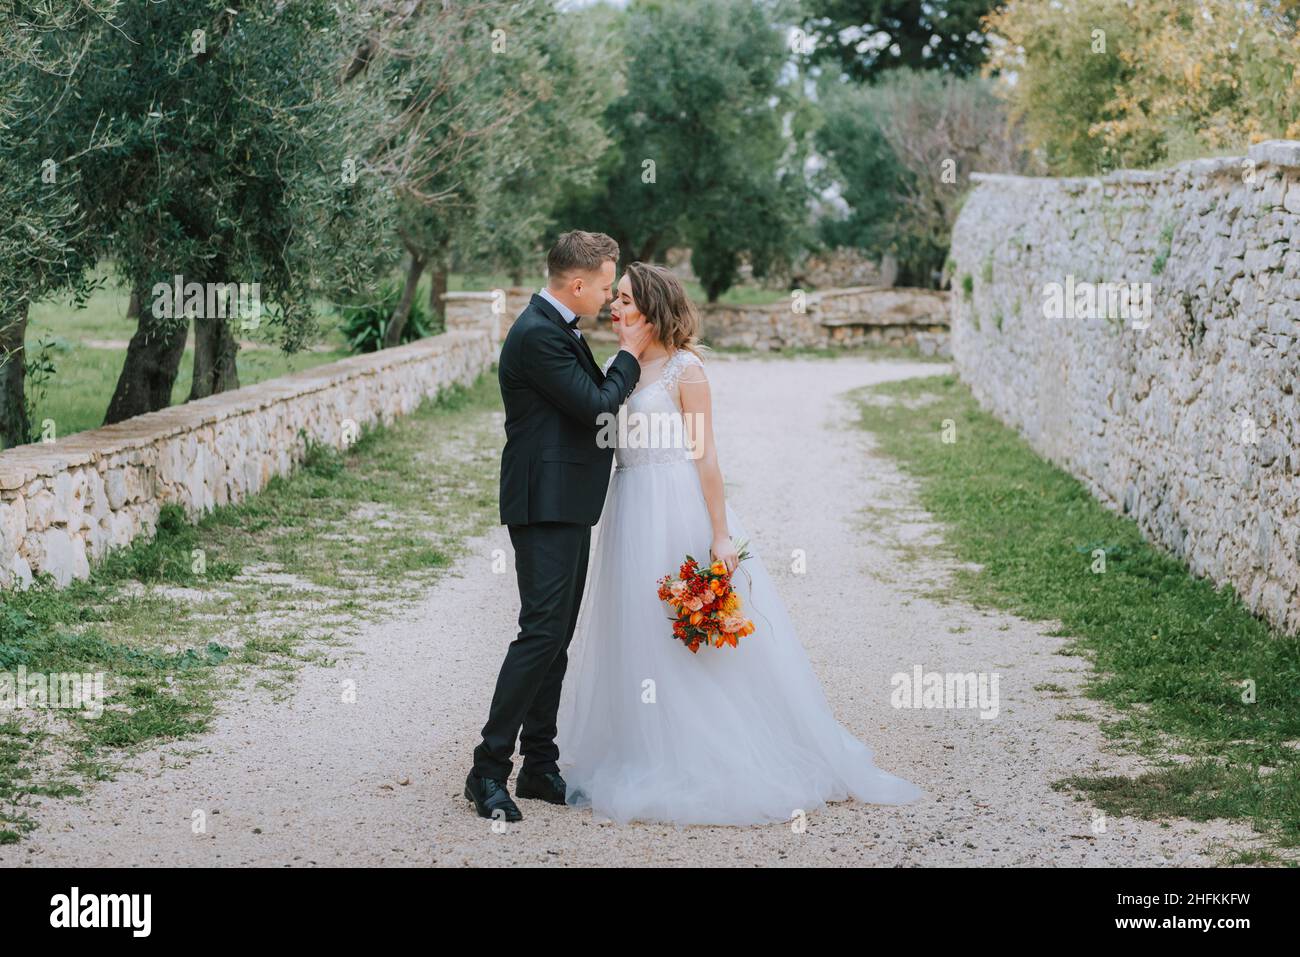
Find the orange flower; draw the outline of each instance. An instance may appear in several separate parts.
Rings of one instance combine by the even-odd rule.
[[[658,596],[675,616],[669,619],[672,623],[672,634],[695,654],[701,646],[720,648],[725,646],[738,647],[738,639],[753,632],[755,626],[740,614],[742,599],[732,586],[731,576],[721,559],[702,567],[689,557],[680,567],[678,577],[665,576],[658,581]]]

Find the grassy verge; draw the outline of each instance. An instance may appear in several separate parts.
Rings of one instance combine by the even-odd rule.
[[[1059,634],[1073,638],[1068,651],[1088,657],[1096,668],[1087,693],[1112,705],[1120,717],[1101,728],[1115,746],[1144,754],[1153,770],[1136,778],[1120,776],[1072,777],[1056,784],[1088,797],[1105,812],[1157,820],[1168,817],[1246,820],[1282,848],[1300,847],[1300,641],[1277,634],[1249,612],[1230,588],[1217,589],[1144,541],[1133,522],[1103,508],[1075,478],[1039,458],[1017,434],[981,411],[967,389],[950,375],[876,386],[861,393],[861,423],[920,483],[921,504],[948,526],[947,543],[957,560],[979,564],[980,570],[956,570],[956,593],[975,604],[1007,610],[1027,619],[1060,621]],[[944,420],[950,420],[954,442],[944,442]]]
[[[42,337],[40,327],[34,327],[35,339],[29,339],[29,348],[42,354],[54,365],[55,373],[34,407],[36,423],[52,421],[56,438],[99,427],[103,421],[126,355],[125,349],[98,348],[61,338]],[[277,349],[239,352],[237,362],[241,385],[247,386],[347,357],[352,354],[343,347],[326,351],[307,351],[287,355]],[[171,402],[175,406],[188,400],[192,384],[192,348],[187,347],[181,361],[181,373],[174,384]],[[129,330],[122,338],[130,338]]]
[[[101,425],[126,355],[125,343],[135,332],[135,322],[127,318],[129,295],[106,266],[97,271],[102,283],[81,308],[74,308],[56,299],[33,305],[25,342],[29,360],[43,358],[55,369],[42,390],[28,383],[37,422],[52,421],[57,439]],[[268,324],[255,332],[240,332],[240,338],[251,340],[262,348],[240,350],[236,359],[241,385],[249,385],[350,356],[332,313],[321,338],[308,350],[286,356],[273,342],[274,331]],[[185,350],[172,392],[172,405],[187,401],[192,385],[193,345]]]
[[[26,591],[0,592],[0,673],[105,673],[106,702],[102,716],[44,708],[0,711],[0,844],[17,842],[37,824],[33,798],[77,795],[88,782],[112,776],[125,758],[141,749],[206,731],[225,690],[243,684],[277,696],[286,694],[302,661],[330,664],[358,623],[398,612],[457,561],[466,538],[496,522],[499,401],[494,374],[488,373],[469,389],[450,390],[390,427],[366,431],[347,453],[311,446],[305,463],[288,479],[274,479],[263,493],[237,506],[220,508],[192,526],[175,510],[164,511],[156,538],[113,553],[95,567],[91,578],[60,591],[45,581]]]
[[[43,387],[28,384],[37,423],[52,422],[56,439],[101,425],[126,355],[125,344],[135,332],[135,323],[127,317],[129,294],[108,265],[96,271],[100,284],[82,307],[74,308],[57,299],[33,305],[26,339],[29,360],[46,362],[54,368]],[[241,385],[250,385],[351,356],[339,326],[338,316],[329,302],[317,303],[321,331],[305,350],[289,355],[278,349],[274,330],[268,323],[256,331],[239,333],[259,348],[242,348],[236,359]],[[727,305],[749,305],[782,301],[788,294],[744,284],[727,291],[720,300]],[[449,276],[450,291],[483,290],[513,286],[505,274],[456,274]],[[172,392],[172,405],[186,402],[191,389],[193,357],[192,343],[186,348]],[[427,302],[431,279],[426,275],[416,293],[421,302]],[[544,279],[539,275],[524,278],[526,288],[541,287]],[[698,284],[690,284],[689,292],[699,303],[705,300]]]

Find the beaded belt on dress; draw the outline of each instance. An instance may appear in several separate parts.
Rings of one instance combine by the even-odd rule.
[[[659,467],[686,464],[694,464],[694,460],[688,457],[658,461],[641,462],[625,464],[615,464],[615,472],[625,471],[632,468]]]

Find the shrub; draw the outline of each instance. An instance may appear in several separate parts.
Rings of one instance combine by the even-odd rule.
[[[1009,0],[985,20],[992,36],[990,68],[1015,74],[1016,82],[1005,87],[1015,113],[1055,173],[1088,174],[1123,166],[1144,167],[1217,153],[1242,151],[1248,144],[1273,137],[1300,137],[1300,86],[1297,82],[1300,45],[1294,0],[1264,0],[1249,4],[1233,0],[1148,0],[1135,4],[1111,0]]]
[[[823,219],[822,236],[831,245],[852,245],[878,256],[889,252],[898,258],[900,283],[930,287],[943,269],[952,227],[968,189],[970,172],[1033,172],[1034,164],[1015,125],[1009,122],[1007,106],[995,94],[992,82],[976,77],[962,79],[932,71],[892,70],[872,87],[826,82],[820,95],[825,119],[816,136],[819,149],[829,160],[824,185],[836,187],[850,210],[846,216]]]
[[[389,320],[401,297],[402,283],[390,281],[381,285],[377,297],[340,307],[341,329],[353,352],[364,353],[376,351],[382,347]],[[423,298],[416,294],[401,337],[402,345],[441,331],[431,318]]]

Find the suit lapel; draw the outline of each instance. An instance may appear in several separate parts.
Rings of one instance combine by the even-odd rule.
[[[591,367],[593,369],[600,373],[600,369],[590,349],[585,336],[577,340]],[[599,377],[603,379],[603,373]]]
[[[562,330],[572,349],[579,358],[584,361],[589,373],[593,374],[598,383],[603,379],[600,369],[594,358],[584,337],[575,336],[553,305],[540,295],[535,293],[531,299],[531,304],[537,307],[545,316]]]

